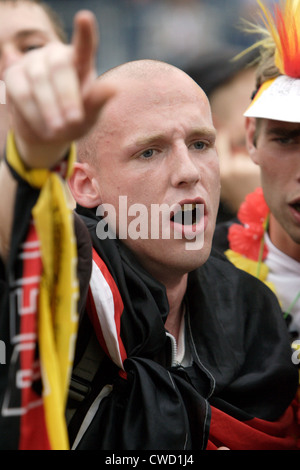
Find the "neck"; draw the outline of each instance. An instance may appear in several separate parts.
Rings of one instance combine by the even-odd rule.
[[[188,275],[186,274],[175,281],[166,285],[167,294],[169,305],[169,313],[165,325],[166,328],[175,338],[178,341],[179,332],[180,328],[181,320],[183,312],[183,301],[187,286],[187,281]]]
[[[269,235],[270,239],[274,246],[288,256],[294,259],[300,263],[300,244],[294,241],[282,227],[277,221],[272,214],[270,214],[269,231]]]

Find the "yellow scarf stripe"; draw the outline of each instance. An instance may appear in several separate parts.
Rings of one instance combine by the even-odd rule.
[[[269,270],[267,266],[263,263],[261,263],[259,274],[257,277],[258,270],[257,267],[259,263],[244,256],[230,249],[225,252],[226,257],[238,268],[248,273],[262,281],[265,284],[276,294],[275,287],[271,282],[267,281],[268,274]]]
[[[66,189],[63,181],[58,174],[44,169],[35,169],[27,170],[19,157],[12,134],[9,134],[7,145],[7,161],[23,179],[33,186],[41,189],[38,200],[32,211],[34,221],[41,247],[41,254],[43,270],[40,288],[38,315],[38,336],[43,382],[43,394],[47,429],[52,449],[57,450],[69,449],[67,429],[64,415],[77,330],[77,319],[78,281],[76,275],[77,255],[73,224],[72,211],[68,204]],[[68,175],[70,175],[75,157],[75,148],[73,144],[68,161]]]

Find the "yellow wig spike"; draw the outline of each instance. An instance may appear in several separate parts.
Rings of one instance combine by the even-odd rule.
[[[275,63],[281,74],[294,78],[300,78],[300,32],[297,27],[300,25],[300,0],[292,0],[280,1],[279,5],[275,5],[273,15],[271,12],[264,4],[261,0],[257,0],[262,12],[261,16],[265,26],[273,39],[276,48],[275,57]]]

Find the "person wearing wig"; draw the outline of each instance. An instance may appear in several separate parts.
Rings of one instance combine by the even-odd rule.
[[[247,147],[252,160],[259,166],[261,175],[261,187],[246,197],[239,210],[237,223],[232,221],[218,226],[215,233],[214,244],[215,248],[222,250],[235,265],[259,278],[269,286],[277,295],[293,342],[296,348],[300,337],[300,138],[300,0],[287,0],[268,9],[261,0],[258,0],[263,26],[248,25],[248,31],[262,34],[262,39],[255,43],[251,49],[260,47],[260,56],[256,77],[256,89],[253,94],[253,98],[245,113]]]

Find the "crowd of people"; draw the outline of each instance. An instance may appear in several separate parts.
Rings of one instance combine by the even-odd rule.
[[[300,143],[299,87],[300,69],[297,23],[300,19],[300,2],[289,0],[274,12],[257,0],[265,21],[256,61],[256,80],[253,76],[253,66],[241,72],[243,95],[249,92],[246,76],[253,81],[253,94],[237,122],[245,121],[245,141],[235,137],[224,106],[230,106],[224,96],[235,83],[236,70],[222,78],[220,89],[206,90],[199,77],[166,62],[146,58],[123,63],[97,76],[95,63],[99,34],[96,17],[89,11],[77,12],[72,40],[69,45],[55,13],[38,0],[0,0],[0,78],[6,84],[7,104],[1,118],[3,156],[0,165],[0,225],[0,339],[6,344],[6,364],[0,364],[0,449],[124,450],[191,451],[226,449],[231,450],[297,450],[299,446],[299,380],[297,348],[300,312],[298,307],[300,170],[297,156]],[[223,171],[227,173],[226,186],[237,190],[225,192],[234,218],[221,224],[218,220]],[[246,188],[238,184],[238,169],[246,167],[254,178]],[[238,208],[235,201],[243,191],[247,201]]]

